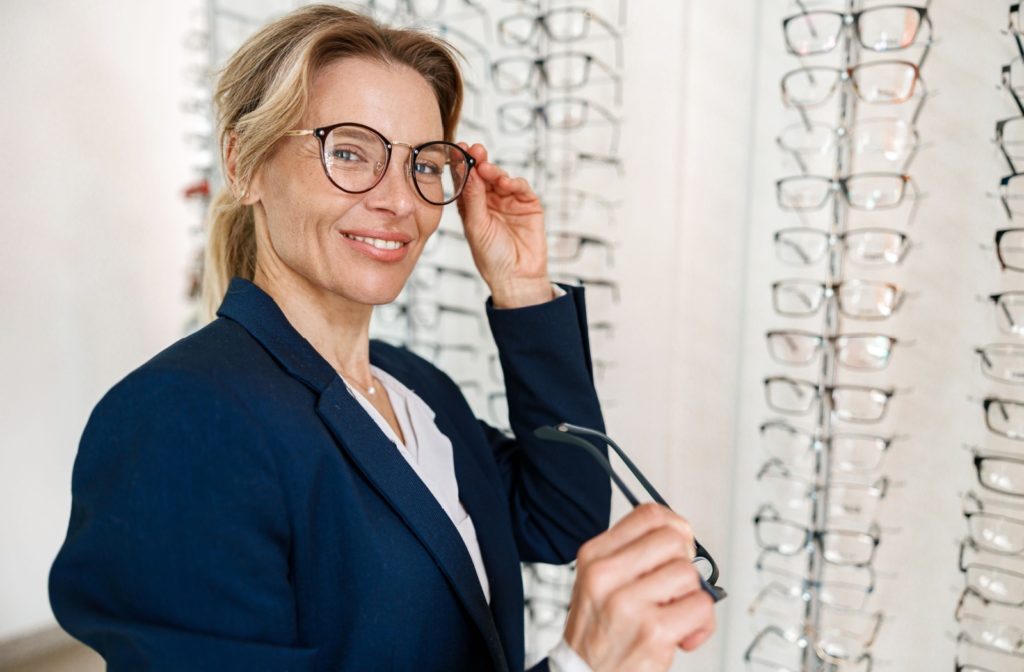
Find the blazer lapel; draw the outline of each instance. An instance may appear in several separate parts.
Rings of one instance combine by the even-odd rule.
[[[235,277],[217,314],[237,322],[259,341],[285,370],[319,394],[316,411],[356,466],[402,519],[434,560],[483,636],[496,669],[506,671],[508,666],[502,643],[466,547],[451,521],[429,490],[348,390],[343,382],[330,366],[290,324],[271,297],[250,282]]]
[[[476,431],[475,418],[473,427],[468,428],[452,419],[451,401],[399,360],[371,344],[371,362],[382,368],[420,396],[433,411],[438,428],[452,443],[453,457],[460,500],[473,520],[490,586],[490,609],[507,651],[518,651],[522,649],[523,595],[522,579],[517,547],[509,531],[508,512],[504,491],[488,487],[492,482],[470,447],[471,439],[466,436],[466,431]],[[464,544],[459,536],[460,547],[464,549]]]

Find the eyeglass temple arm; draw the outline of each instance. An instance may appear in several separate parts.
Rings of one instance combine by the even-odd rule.
[[[565,432],[557,432],[561,436],[565,436],[567,431],[596,437],[609,445],[657,503],[670,508],[666,501],[618,445],[608,436],[598,431],[569,423],[561,423],[558,428],[565,427]],[[602,456],[603,461],[608,464],[607,459]],[[593,447],[590,443],[586,442],[589,446]]]
[[[598,431],[568,423],[560,423],[557,428],[549,426],[543,426],[534,430],[534,435],[540,438],[565,443],[583,448],[594,457],[634,508],[639,505],[639,501],[628,487],[614,471],[606,457],[590,442],[569,433],[571,431],[597,437],[606,442],[619,456],[656,502],[670,509],[666,501],[616,443],[608,436]],[[714,585],[719,575],[719,569],[709,553],[698,540],[694,538],[697,557],[707,558],[712,567],[712,575],[705,581],[702,577],[702,583],[708,583],[706,588],[716,602],[728,595],[724,589]]]
[[[590,442],[563,431],[559,431],[555,428],[550,426],[543,426],[534,430],[534,435],[542,439],[561,442],[576,446],[584,449],[593,457],[613,481],[633,507],[638,506],[640,502],[628,487],[614,471],[605,456]]]

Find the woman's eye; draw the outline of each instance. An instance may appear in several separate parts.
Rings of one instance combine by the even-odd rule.
[[[415,171],[419,174],[426,176],[436,176],[440,174],[442,169],[439,165],[433,162],[423,161],[419,161],[415,163]]]
[[[331,153],[332,159],[339,162],[356,162],[364,160],[360,153],[352,149],[344,148],[334,148]]]

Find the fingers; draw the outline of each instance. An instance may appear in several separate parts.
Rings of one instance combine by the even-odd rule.
[[[687,544],[687,557],[692,560],[695,555],[695,548],[692,529],[686,520],[666,507],[653,503],[645,503],[637,507],[605,532],[587,541],[580,549],[577,556],[578,564],[583,565],[611,554],[617,550],[633,542],[656,528],[669,527],[684,539]]]
[[[675,558],[662,564],[616,592],[624,592],[628,598],[655,604],[667,604],[675,600],[681,599],[701,589],[699,574],[689,560],[682,558]],[[614,592],[608,600],[618,599]]]
[[[469,146],[465,143],[458,143],[465,150],[477,161],[474,171],[475,175],[471,173],[466,189],[472,192],[482,189],[486,191],[491,191],[500,196],[510,196],[524,202],[538,199],[526,179],[519,177],[512,178],[502,167],[488,161],[488,153],[485,147],[479,143]]]
[[[607,555],[593,561],[587,565],[586,571],[597,574],[599,578],[595,582],[595,598],[600,600],[606,595],[605,591],[614,589],[612,585],[619,586],[632,583],[639,578],[662,567],[668,563],[679,562],[689,569],[680,577],[676,569],[676,578],[697,583],[689,586],[675,585],[669,593],[664,593],[665,587],[660,588],[661,594],[650,596],[650,601],[665,601],[682,595],[700,586],[690,555],[691,541],[672,526],[662,526],[649,531],[639,538]],[[644,585],[654,586],[657,582],[647,580]],[[683,587],[688,588],[683,592],[679,592]]]
[[[706,592],[699,590],[683,598],[666,605],[658,606],[659,618],[666,622],[669,634],[682,650],[692,651],[705,642],[716,630],[716,619],[713,600]]]

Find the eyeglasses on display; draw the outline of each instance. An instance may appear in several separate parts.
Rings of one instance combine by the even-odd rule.
[[[974,349],[979,356],[981,364],[981,370],[984,375],[999,382],[1015,384],[1024,384],[1024,344],[1002,343],[997,343]]]
[[[905,295],[900,287],[892,283],[862,280],[849,280],[828,285],[817,281],[805,279],[786,279],[772,284],[772,304],[778,314],[791,317],[809,317],[815,315],[827,301],[837,301],[839,312],[853,319],[878,320],[889,318],[902,304]]]
[[[772,420],[762,424],[759,429],[764,447],[769,455],[790,463],[799,463],[818,450],[828,449],[831,469],[840,472],[858,472],[871,471],[879,468],[885,455],[894,441],[903,437],[888,437],[864,433],[834,432],[827,436],[820,436],[818,432],[796,427],[784,420]]]
[[[917,85],[921,80],[918,66],[908,61],[898,60],[884,60],[864,63],[848,68],[838,68],[826,66],[808,66],[789,71],[781,81],[783,103],[788,107],[807,108],[826,103],[841,87],[847,87],[863,102],[871,104],[899,104],[910,100],[913,96]]]
[[[600,70],[604,80],[615,84],[615,99],[617,103],[621,100],[621,78],[609,65],[594,55],[578,51],[567,51],[552,54],[539,58],[524,56],[509,56],[494,62],[491,72],[495,87],[499,92],[512,95],[519,94],[535,88],[540,84],[557,91],[572,91],[586,86],[591,83],[593,69]]]
[[[794,157],[804,174],[810,173],[808,161],[818,157],[834,160],[835,151],[843,146],[849,148],[852,162],[856,163],[859,157],[877,157],[901,173],[906,172],[920,144],[918,134],[911,124],[900,118],[872,118],[861,120],[849,127],[836,127],[820,122],[800,123],[787,126],[775,140],[780,148]]]
[[[820,10],[806,11],[787,17],[782,21],[787,49],[794,55],[805,56],[832,52],[839,44],[844,31],[850,30],[861,47],[869,51],[884,52],[904,49],[914,44],[921,26],[926,23],[930,24],[927,14],[927,7],[898,4],[873,7],[850,13]]]
[[[1024,272],[1024,228],[1008,228],[997,230],[994,235],[998,261],[1002,270],[1007,270],[1019,272]]]
[[[1015,440],[1024,440],[1024,402],[991,396],[982,400],[982,404],[988,429],[994,433]]]
[[[795,415],[804,415],[810,412],[816,403],[820,403],[822,394],[829,395],[833,413],[838,420],[851,422],[872,423],[882,421],[895,390],[859,385],[828,385],[820,386],[814,382],[782,376],[766,377],[764,383],[766,398],[769,407],[779,412]]]
[[[774,551],[784,555],[795,555],[813,545],[817,546],[826,562],[839,565],[865,566],[871,564],[880,539],[880,532],[877,524],[873,522],[861,528],[844,528],[832,527],[822,530],[815,529],[801,523],[783,518],[774,506],[765,503],[754,516],[755,534],[758,544],[762,549]]]
[[[969,536],[975,546],[987,552],[1013,556],[1024,554],[1024,506],[1016,506],[1006,503],[996,504],[987,502],[972,492],[968,492],[963,499],[963,514],[967,522]],[[993,512],[994,508],[1010,509],[1014,515],[1007,515]]]
[[[880,334],[862,333],[855,333],[824,337],[813,332],[790,329],[767,331],[766,336],[769,352],[773,359],[781,363],[795,366],[811,364],[826,347],[833,353],[837,362],[844,367],[857,370],[883,370],[890,361],[893,346],[898,342],[896,338]]]
[[[839,247],[850,262],[869,267],[898,265],[902,262],[911,246],[909,239],[905,234],[891,229],[872,227],[850,230],[837,234],[809,227],[791,227],[776,231],[773,236],[777,258],[785,264],[797,266],[808,266],[823,260],[832,249]]]
[[[824,176],[810,175],[791,176],[777,180],[776,185],[777,200],[780,208],[790,210],[817,210],[825,206],[831,198],[840,195],[850,207],[861,210],[876,210],[896,208],[902,203],[909,185],[913,189],[912,180],[908,174],[880,173],[861,173],[837,179]]]

